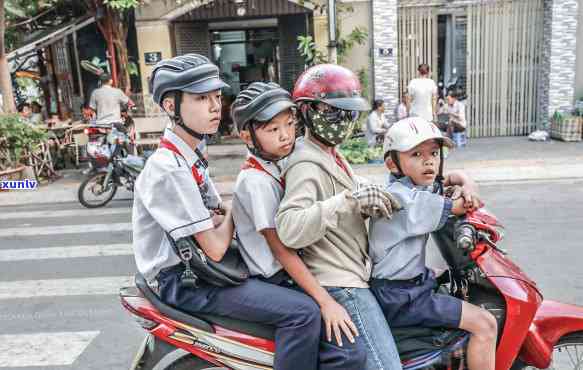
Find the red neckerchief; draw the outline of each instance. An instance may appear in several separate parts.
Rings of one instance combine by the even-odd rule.
[[[282,178],[278,178],[274,176],[263,167],[259,161],[252,157],[249,157],[244,163],[240,169],[244,170],[252,168],[263,172],[267,174],[277,181],[281,186],[284,190],[285,188],[285,180]]]
[[[336,164],[351,178],[353,178],[352,177],[344,163],[334,148],[332,151],[332,152],[334,156]]]
[[[174,144],[165,138],[163,136],[160,141],[159,147],[161,147],[169,150],[175,153],[180,156],[186,160],[185,158]],[[199,172],[197,167],[196,166],[192,166],[191,170],[194,178],[196,182],[199,186],[203,184],[204,182],[204,176]]]

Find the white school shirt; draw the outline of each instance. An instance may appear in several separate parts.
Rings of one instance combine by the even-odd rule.
[[[273,162],[269,162],[248,153],[248,158],[254,158],[269,173],[253,168],[243,169],[238,175],[233,193],[232,215],[240,242],[241,254],[249,269],[251,275],[267,278],[271,277],[281,270],[282,266],[275,258],[266,240],[259,231],[270,228],[275,229],[275,217],[284,193],[283,185],[277,180],[281,178],[280,168]]]
[[[174,252],[170,243],[165,235],[167,231],[174,240],[214,228],[209,209],[219,207],[221,199],[209,176],[208,169],[201,157],[181,139],[170,130],[166,129],[163,136],[181,152],[181,156],[165,148],[159,148],[148,160],[135,185],[132,220],[133,232],[133,248],[137,267],[141,274],[151,283],[162,269],[180,263],[180,259]],[[191,170],[194,165],[204,179],[200,187],[196,183]]]
[[[434,95],[437,95],[437,86],[433,80],[429,78],[417,78],[412,80],[411,80],[408,86],[408,93],[411,98],[410,116],[418,116],[423,118],[428,121],[433,121],[433,115],[432,100]]]

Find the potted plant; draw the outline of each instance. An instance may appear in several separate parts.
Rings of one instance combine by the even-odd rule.
[[[351,164],[379,163],[383,163],[382,156],[382,147],[376,146],[378,147],[369,148],[365,139],[361,137],[355,137],[346,141],[340,145],[339,150],[347,160]]]
[[[46,140],[47,136],[45,132],[28,124],[18,114],[0,114],[0,179],[3,180],[9,179],[13,180],[20,179],[26,166],[27,153],[32,146]]]

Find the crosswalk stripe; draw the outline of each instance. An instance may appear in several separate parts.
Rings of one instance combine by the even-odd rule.
[[[0,335],[0,367],[33,367],[62,366],[71,365],[100,332],[98,331],[82,331],[77,332],[37,333],[33,334],[11,335]]]
[[[76,234],[80,234],[94,232],[104,232],[131,231],[132,227],[132,223],[112,223],[110,224],[88,224],[72,225],[56,226],[34,227],[8,228],[0,229],[0,237],[9,237],[18,236],[22,237],[26,236],[49,235]]]
[[[107,256],[120,256],[133,255],[132,244],[109,244],[107,245],[92,245],[80,246],[58,247],[44,248],[22,249],[12,249],[0,250],[0,262],[9,262],[33,260],[68,258],[100,257]]]
[[[33,298],[37,297],[60,296],[93,295],[118,295],[120,287],[127,286],[134,286],[134,281],[133,276],[114,276],[110,277],[77,278],[69,279],[32,280],[14,281],[4,281],[0,282],[0,300]]]
[[[89,216],[105,216],[110,215],[131,214],[132,210],[131,208],[102,208],[94,210],[85,209],[71,210],[38,211],[22,212],[23,211],[15,212],[0,212],[0,220],[20,219],[49,218]]]

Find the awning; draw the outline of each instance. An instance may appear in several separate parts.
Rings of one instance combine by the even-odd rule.
[[[44,31],[30,40],[24,45],[8,53],[7,57],[9,62],[15,59],[29,54],[37,50],[60,40],[86,26],[95,22],[95,17],[91,16],[87,16],[80,19],[77,19],[67,23]]]

